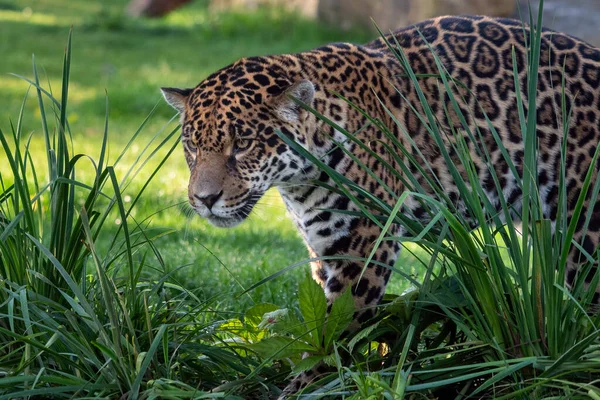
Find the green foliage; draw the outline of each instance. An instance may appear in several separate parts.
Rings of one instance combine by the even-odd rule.
[[[355,310],[354,303],[350,288],[348,288],[337,298],[336,298],[332,305],[331,311],[326,320],[324,347],[327,348],[332,345],[334,340],[338,339],[339,337],[350,324],[353,318],[353,314]]]
[[[327,301],[323,290],[307,273],[304,279],[299,285],[298,303],[302,318],[302,322],[293,312],[286,308],[278,309],[274,304],[259,304],[249,309],[245,314],[243,320],[235,319],[229,320],[220,327],[245,344],[246,348],[255,352],[262,358],[270,361],[275,360],[292,359],[295,364],[293,369],[296,373],[310,368],[316,364],[332,355],[334,342],[339,340],[343,332],[350,324],[354,311],[354,300],[348,289],[334,301],[331,308],[331,312],[327,316]],[[303,358],[303,353],[311,353],[310,357]]]
[[[322,288],[312,279],[308,274],[299,286],[299,306],[303,317],[308,329],[312,343],[315,347],[319,347],[323,345],[323,330],[327,306],[326,298]]]

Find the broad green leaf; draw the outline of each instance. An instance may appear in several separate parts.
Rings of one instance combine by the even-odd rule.
[[[420,291],[416,289],[413,289],[400,296],[396,297],[393,301],[386,305],[386,312],[397,315],[404,320],[408,321],[414,309],[414,304],[418,299]]]
[[[298,374],[304,371],[308,370],[312,368],[320,362],[327,356],[320,355],[316,355],[314,356],[310,356],[303,359],[295,365],[291,372],[294,374]]]
[[[244,318],[245,324],[250,327],[255,329],[259,327],[259,325],[263,319],[264,314],[272,312],[278,309],[276,305],[269,303],[261,303],[256,305],[255,305],[246,311]]]
[[[315,352],[315,347],[305,342],[289,337],[278,336],[264,339],[259,342],[248,345],[247,347],[259,354],[262,358],[271,359],[281,359],[290,357],[291,358],[295,357],[300,358],[304,352]]]
[[[339,354],[335,352],[334,352],[323,357],[323,361],[326,365],[337,368],[340,364]]]
[[[300,283],[299,290],[299,306],[307,328],[311,333],[312,343],[317,347],[321,347],[323,328],[327,306],[327,301],[323,289],[307,274],[305,279]]]
[[[352,321],[355,309],[354,300],[350,288],[347,288],[334,302],[327,320],[325,335],[325,349],[344,331]]]
[[[307,332],[306,325],[301,322],[289,309],[286,308],[263,314],[263,319],[258,327],[261,329],[268,329],[274,332],[290,334],[298,338],[305,336]]]
[[[250,338],[249,332],[244,325],[239,319],[231,319],[218,326],[219,331],[227,332],[242,338],[248,341]]]
[[[357,333],[353,335],[352,339],[348,342],[348,347],[351,352],[353,351],[355,346],[361,341],[369,336],[373,331],[379,327],[381,321],[372,324],[361,330]]]

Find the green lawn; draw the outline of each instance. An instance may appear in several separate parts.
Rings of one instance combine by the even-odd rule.
[[[112,161],[157,103],[156,111],[143,131],[139,145],[134,145],[117,172],[122,175],[140,153],[144,144],[158,132],[172,130],[177,122],[169,122],[175,113],[162,102],[158,87],[163,86],[193,86],[210,73],[244,56],[301,51],[332,41],[366,41],[370,36],[360,32],[342,32],[274,10],[264,10],[247,14],[235,13],[210,15],[199,1],[158,21],[132,20],[122,14],[126,1],[109,0],[97,1],[39,0],[35,2],[0,0],[0,129],[7,133],[18,115],[28,84],[8,73],[32,78],[32,53],[47,85],[57,92],[61,78],[62,58],[69,29],[73,25],[73,56],[68,114],[75,152],[89,154],[97,159],[105,115],[105,93],[108,93],[110,116],[109,130]],[[301,273],[301,268],[288,273],[240,298],[234,294],[283,268],[306,258],[307,254],[301,240],[288,218],[277,192],[271,191],[258,206],[249,221],[232,230],[217,229],[194,217],[187,217],[184,205],[188,173],[183,157],[179,151],[169,160],[133,214],[139,220],[163,210],[150,218],[151,226],[157,229],[172,229],[172,233],[158,240],[157,244],[166,262],[167,270],[178,270],[176,276],[187,284],[201,288],[202,296],[219,298],[224,309],[240,310],[253,302],[271,301],[281,305],[293,305],[297,288],[295,281]],[[32,134],[32,148],[43,148],[37,101],[32,91],[25,105],[24,131]],[[416,272],[407,254],[400,263],[405,271]],[[397,276],[392,282],[392,291],[401,291],[406,285]],[[46,157],[42,150],[33,150],[36,162],[45,163]],[[131,186],[138,189],[145,182],[143,173]],[[7,166],[1,162],[0,173],[7,172]]]

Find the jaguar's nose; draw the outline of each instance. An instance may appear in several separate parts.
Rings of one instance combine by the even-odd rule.
[[[211,210],[212,206],[217,202],[224,192],[221,190],[219,193],[210,195],[202,196],[194,195],[194,199],[195,198],[201,202],[210,210]]]

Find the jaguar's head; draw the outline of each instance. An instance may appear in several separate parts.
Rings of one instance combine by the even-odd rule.
[[[314,101],[315,87],[309,80],[291,81],[279,71],[258,60],[244,59],[213,74],[193,89],[162,88],[162,92],[167,102],[181,114],[182,140],[186,160],[191,172],[188,188],[189,202],[196,212],[215,226],[232,227],[243,221],[250,213],[256,203],[269,188],[284,183],[300,183],[304,175],[305,168],[309,167],[308,161],[284,142],[278,135],[278,131],[294,139],[305,147],[309,147],[307,140],[315,130],[316,118],[297,104],[294,98],[310,106]]]

